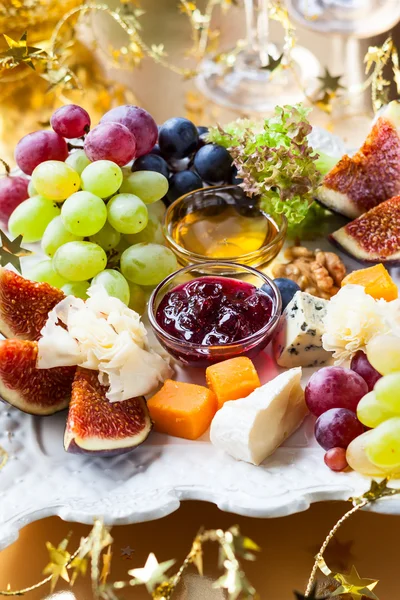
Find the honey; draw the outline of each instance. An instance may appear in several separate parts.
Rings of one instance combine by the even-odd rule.
[[[240,257],[259,250],[271,242],[278,235],[278,228],[272,219],[258,208],[252,207],[242,209],[227,203],[212,208],[208,205],[195,211],[184,214],[182,218],[173,225],[172,236],[174,241],[188,252],[203,256],[209,259],[231,259]]]

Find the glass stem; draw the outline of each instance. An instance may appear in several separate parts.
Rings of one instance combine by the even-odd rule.
[[[268,56],[269,32],[269,27],[268,0],[244,0],[245,16],[246,22],[247,38],[248,52],[257,55],[261,66],[267,66],[269,61]]]

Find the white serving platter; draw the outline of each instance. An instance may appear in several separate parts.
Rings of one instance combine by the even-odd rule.
[[[49,417],[33,417],[0,403],[0,444],[9,454],[8,462],[0,472],[0,549],[17,539],[20,529],[29,523],[55,514],[65,520],[91,524],[95,517],[103,517],[107,524],[125,524],[157,519],[177,510],[182,500],[201,500],[215,503],[220,509],[237,514],[262,518],[280,517],[308,509],[311,503],[326,500],[344,500],[363,493],[369,486],[370,480],[354,472],[334,473],[326,467],[323,460],[324,452],[315,441],[313,434],[313,417],[308,417],[298,431],[259,467],[237,461],[211,445],[208,433],[195,442],[153,433],[145,443],[129,454],[111,458],[104,458],[67,454],[63,448],[63,435],[66,417],[65,412]],[[273,378],[279,371],[267,348],[254,362],[263,383]],[[400,515],[400,496],[394,496],[372,505],[372,510]],[[204,383],[204,370],[177,368],[176,379]],[[359,264],[343,256],[348,270],[360,268]],[[327,240],[320,240],[308,246],[330,249]],[[393,269],[391,274],[400,284],[400,270]],[[303,384],[314,370],[304,368]]]

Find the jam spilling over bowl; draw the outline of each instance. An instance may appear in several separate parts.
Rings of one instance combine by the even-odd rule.
[[[276,302],[266,292],[245,281],[227,277],[211,276],[203,276],[181,284],[169,290],[161,300],[155,312],[155,317],[158,327],[166,336],[159,336],[160,340],[172,355],[185,363],[199,366],[238,355],[255,356],[270,340],[267,326],[272,320],[272,326],[277,319]],[[251,341],[247,346],[247,340]]]

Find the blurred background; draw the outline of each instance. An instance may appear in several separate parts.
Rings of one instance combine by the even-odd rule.
[[[147,56],[139,46],[125,50],[128,37],[117,22],[106,13],[92,13],[76,26],[74,16],[65,26],[67,33],[62,52],[67,64],[80,78],[82,89],[69,90],[62,64],[46,80],[24,64],[16,70],[0,69],[0,157],[13,163],[13,148],[21,136],[46,124],[53,109],[66,101],[81,104],[91,113],[94,124],[110,106],[134,102],[146,108],[160,124],[171,116],[186,116],[200,125],[228,121],[238,116],[265,115],[270,112],[269,104],[281,103],[284,85],[261,77],[261,86],[273,82],[262,109],[250,105],[243,88],[225,87],[222,92],[210,74],[211,65],[203,65],[200,79],[184,77]],[[294,589],[304,590],[315,554],[329,529],[348,507],[343,503],[318,503],[303,513],[273,520],[258,520],[222,513],[215,506],[198,502],[184,502],[176,513],[154,522],[114,528],[112,580],[124,577],[127,569],[142,566],[149,552],[153,550],[160,561],[172,558],[183,559],[199,527],[227,527],[236,523],[263,548],[258,561],[247,565],[249,578],[265,600],[292,600]],[[342,76],[341,83],[349,89],[357,89],[365,79],[363,59],[369,47],[382,44],[389,30],[400,47],[399,0],[290,0],[287,4],[295,27],[297,68],[311,93],[316,76],[326,69],[334,76]],[[355,563],[361,575],[381,579],[376,591],[379,600],[393,600],[399,597],[397,542],[400,531],[400,518],[360,512],[344,526],[327,555],[331,567],[344,570]],[[0,588],[21,588],[37,581],[47,560],[46,540],[57,543],[72,529],[71,548],[90,530],[84,525],[63,523],[59,518],[48,518],[24,527],[17,542],[0,554]],[[197,61],[186,55],[192,44],[193,29],[187,14],[178,9],[176,0],[142,0],[140,7],[127,1],[123,5],[140,11],[141,39],[159,55],[180,68],[192,68]],[[0,31],[17,40],[27,29],[29,45],[47,49],[56,23],[69,10],[79,5],[79,0],[44,0],[28,3],[7,0],[0,3]],[[367,89],[330,110],[314,107],[310,120],[343,137],[350,147],[356,147],[365,136],[372,116],[371,91]],[[247,36],[245,13],[251,20],[252,3],[232,2],[232,6],[216,8],[212,25],[219,53],[228,52]],[[216,576],[216,552],[211,547],[206,560],[206,578],[201,579],[190,570],[176,596],[182,600],[221,599],[222,592],[211,589],[210,578]],[[54,594],[60,600],[87,599],[91,597],[89,580],[78,580],[72,591],[65,584],[58,587],[66,591]],[[272,58],[278,61],[283,40],[282,23],[271,21],[268,32]],[[126,598],[148,598],[145,589],[124,592]],[[43,588],[29,595],[35,599],[47,597]],[[120,6],[117,0],[109,2],[110,9]],[[234,97],[242,107],[232,107]],[[265,24],[257,36],[266,31]],[[392,84],[391,95],[397,96]],[[7,47],[2,41],[1,52]]]

